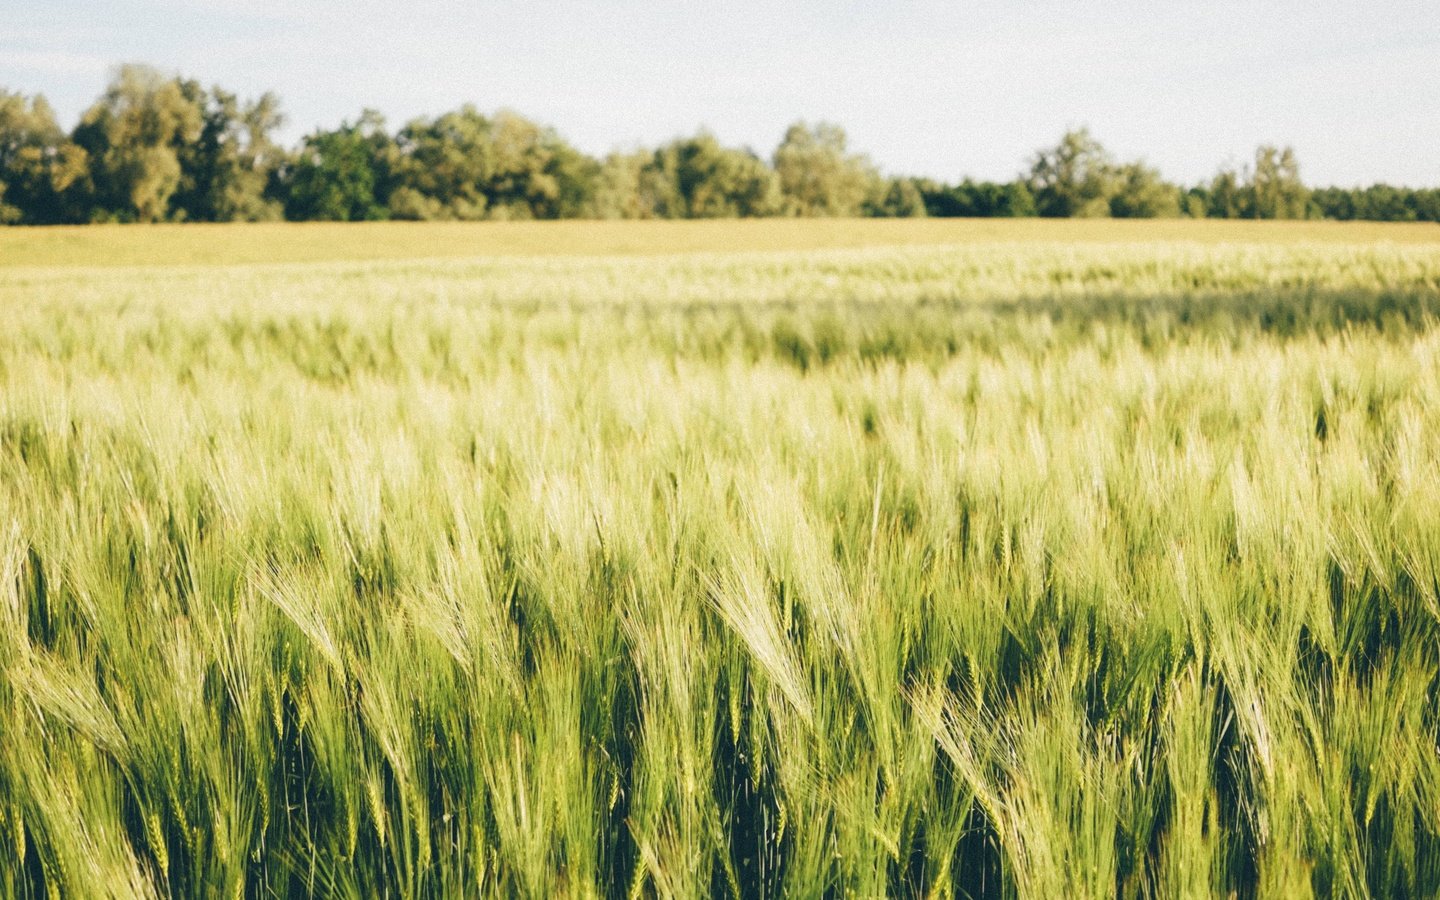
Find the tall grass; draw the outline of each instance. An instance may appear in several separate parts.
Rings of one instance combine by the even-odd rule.
[[[1433,896],[1440,888],[1440,253],[1426,245],[1165,243],[1080,246],[1044,243],[827,252],[78,270],[12,267],[0,278],[0,730],[0,894],[7,896],[853,896],[982,897]]]

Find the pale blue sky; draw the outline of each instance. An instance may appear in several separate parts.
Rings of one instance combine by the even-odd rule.
[[[668,3],[585,0],[505,4],[454,0],[0,0],[0,87],[48,95],[68,127],[103,88],[110,66],[122,61],[146,62],[248,95],[274,89],[283,97],[289,139],[376,106],[395,124],[472,101],[485,111],[507,106],[554,126],[587,152],[651,144],[707,126],[723,140],[769,154],[789,121],[828,119],[846,127],[853,145],[892,173],[1010,178],[1036,147],[1053,143],[1068,125],[1087,125],[1117,156],[1144,158],[1170,177],[1187,182],[1209,177],[1221,163],[1245,161],[1260,142],[1294,144],[1307,182],[1346,185],[1376,181],[1440,187],[1440,4],[1437,0],[1154,2],[829,2]]]

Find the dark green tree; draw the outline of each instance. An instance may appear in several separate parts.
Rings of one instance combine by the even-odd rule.
[[[345,123],[333,131],[318,131],[306,137],[300,151],[280,178],[286,196],[285,216],[294,220],[363,221],[388,218],[388,188],[394,146],[384,127],[383,117],[373,110],[366,110],[355,124]]]
[[[958,184],[946,185],[927,180],[916,181],[928,215],[938,217],[1022,217],[1036,215],[1034,199],[1023,181],[1004,183],[977,181],[967,178]]]
[[[28,98],[22,95],[0,90],[0,224],[50,224],[87,220],[84,196],[89,193],[88,155],[67,138],[57,123],[52,109],[43,97]]]
[[[1220,170],[1214,177],[1205,193],[1207,202],[1207,215],[1212,218],[1238,218],[1248,216],[1250,200],[1243,173],[1228,167]]]
[[[1420,189],[1412,192],[1409,202],[1414,209],[1417,221],[1440,222],[1440,189]]]
[[[1000,205],[996,207],[996,215],[1015,217],[1033,217],[1038,215],[1038,208],[1033,194],[1024,181],[1014,181],[1004,185],[1003,197]]]
[[[202,123],[197,139],[178,148],[181,178],[171,202],[173,218],[209,222],[274,220],[281,217],[284,206],[269,194],[271,182],[284,161],[284,151],[274,142],[273,133],[283,122],[278,97],[268,92],[256,100],[245,102],[216,86],[206,93],[188,82],[189,91],[202,108]]]

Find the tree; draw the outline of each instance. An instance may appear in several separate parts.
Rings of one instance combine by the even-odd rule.
[[[1440,189],[1420,189],[1411,193],[1410,204],[1414,209],[1417,221],[1440,222]]]
[[[468,104],[435,120],[417,119],[406,125],[395,137],[398,154],[395,174],[396,188],[390,199],[391,213],[395,218],[475,220],[484,218],[489,204],[486,190],[496,171],[496,156],[489,119]]]
[[[511,111],[502,111],[492,120],[491,130],[495,164],[494,173],[487,188],[492,218],[551,219],[577,217],[588,204],[599,166],[566,142],[552,129],[540,126]]]
[[[41,98],[30,100],[22,95],[0,90],[0,225],[21,222],[29,205],[26,201],[48,148],[58,142],[59,132],[47,103]]]
[[[1116,192],[1110,199],[1110,215],[1120,218],[1171,218],[1180,216],[1180,192],[1178,188],[1164,181],[1158,171],[1139,162],[1133,162],[1118,168]]]
[[[1203,185],[1198,185],[1185,190],[1180,200],[1182,215],[1191,218],[1205,218],[1209,212],[1209,188]]]
[[[939,217],[1023,217],[1036,215],[1034,199],[1023,181],[1004,183],[978,181],[967,178],[957,185],[946,185],[927,180],[917,180],[915,184],[923,200],[927,215]]]
[[[205,117],[196,89],[146,66],[128,65],[119,68],[100,100],[83,115],[73,140],[88,153],[93,189],[93,217],[142,222],[162,221],[170,216],[170,200],[181,182],[182,172],[179,155],[183,147],[198,140]]]
[[[298,220],[362,221],[387,218],[386,202],[392,146],[381,116],[373,110],[366,110],[355,124],[343,123],[337,130],[316,132],[304,138],[304,144],[293,163],[281,177],[287,196],[285,211],[287,218]]]
[[[1068,131],[1054,148],[1040,151],[1033,157],[1027,179],[1027,186],[1032,193],[1039,215],[1051,217],[1103,217],[1111,215],[1111,200],[1121,188],[1119,172],[1102,145],[1084,128]]]
[[[710,218],[763,216],[773,214],[781,208],[778,178],[764,162],[748,150],[723,147],[713,135],[703,131],[694,137],[675,140],[657,150],[639,174],[640,195],[650,215],[669,218]]]
[[[1244,174],[1232,168],[1222,168],[1213,178],[1207,192],[1208,216],[1212,218],[1237,218],[1248,215],[1249,201]]]
[[[1348,220],[1399,221],[1440,221],[1440,190],[1399,187],[1383,184],[1374,184],[1366,187],[1350,189],[1335,187],[1317,189],[1310,192],[1310,211],[1316,216],[1328,219]]]
[[[1174,216],[1276,219],[1310,217],[1396,221],[1440,221],[1440,191],[1389,186],[1307,189],[1293,149],[1262,145],[1246,165],[1222,168],[1210,181],[1183,190],[1140,161],[1118,163],[1085,128],[1067,131],[1056,146],[1036,152],[1015,182],[963,181],[955,184],[881,175],[865,156],[848,152],[845,131],[834,124],[797,122],[789,127],[768,164],[748,148],[727,148],[706,131],[652,149],[610,154],[601,162],[584,155],[552,129],[505,110],[488,117],[469,104],[435,118],[417,118],[390,137],[379,114],[368,110],[354,123],[309,134],[293,153],[278,145],[274,136],[283,121],[276,96],[267,93],[252,101],[139,65],[117,67],[105,90],[67,137],[44,99],[0,90],[0,223],[40,224],[95,221],[223,221],[272,219],[422,219],[685,218],[782,215],[819,216]]]
[[[271,182],[285,156],[272,137],[283,121],[276,95],[268,93],[253,101],[243,102],[217,86],[207,92],[191,89],[203,111],[198,139],[179,148],[181,178],[172,201],[173,217],[196,221],[259,221],[279,218],[283,210],[282,204],[268,194]]]
[[[1278,149],[1272,146],[1262,146],[1256,150],[1254,170],[1249,187],[1248,213],[1251,217],[1265,219],[1290,219],[1305,218],[1310,195],[1300,179],[1298,162],[1291,148]]]
[[[391,214],[401,219],[548,219],[579,216],[588,210],[601,166],[565,142],[556,132],[506,110],[490,118],[468,105],[433,120],[417,119],[397,133],[390,162],[390,189],[386,194]]]
[[[914,178],[876,178],[873,183],[870,197],[866,201],[864,210],[866,215],[876,217],[924,217],[927,213],[925,201]]]
[[[43,97],[26,98],[22,95],[0,90],[0,224],[46,224],[83,220],[83,206],[74,202],[74,193],[88,185],[88,158],[84,151],[69,141],[57,123],[52,109]]]
[[[1024,181],[1016,181],[1005,184],[1002,201],[995,214],[1012,217],[1034,217],[1038,215],[1038,208],[1032,192]]]
[[[823,122],[811,127],[802,122],[791,125],[774,154],[774,167],[778,176],[785,210],[788,214],[804,216],[853,216],[860,213],[875,175],[873,167],[865,156],[848,154],[846,134],[839,126]]]
[[[1414,204],[1414,191],[1383,184],[1376,184],[1350,193],[1355,199],[1355,208],[1360,218],[1378,221],[1414,221],[1418,217]]]
[[[582,217],[598,219],[630,219],[651,218],[655,216],[653,204],[642,201],[642,181],[653,159],[653,153],[640,150],[633,152],[611,152],[600,164],[590,196],[582,212]]]

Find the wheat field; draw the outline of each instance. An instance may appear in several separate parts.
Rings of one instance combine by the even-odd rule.
[[[0,817],[0,895],[16,897],[1168,897],[1435,896],[1440,874],[1440,227],[1220,224],[765,222],[704,224],[145,228],[0,232]]]

